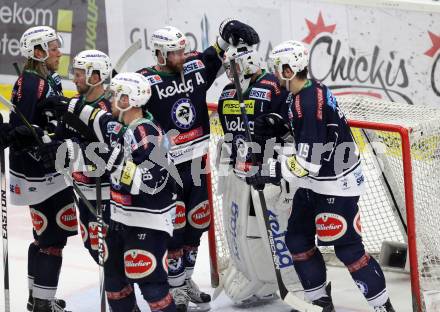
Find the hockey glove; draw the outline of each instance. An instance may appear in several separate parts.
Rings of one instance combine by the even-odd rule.
[[[3,118],[1,113],[0,115],[0,150],[2,150],[8,147],[10,143],[8,140],[8,137],[9,133],[11,130],[12,129],[9,123],[3,123]]]
[[[219,30],[220,37],[226,42],[235,46],[239,44],[240,39],[248,45],[258,44],[260,41],[258,33],[250,26],[232,18],[228,18],[223,21],[220,25]]]
[[[9,145],[15,150],[19,151],[32,148],[38,145],[38,142],[33,132],[28,126],[24,125],[19,125],[21,126],[16,127],[10,131],[6,137],[7,145]],[[40,139],[44,136],[43,130],[37,126],[33,126],[34,129],[37,135]]]
[[[279,114],[273,113],[263,115],[259,116],[254,120],[254,140],[260,143],[264,143],[268,140],[276,137],[277,141],[286,142],[292,139],[292,134],[291,129],[289,125]]]
[[[59,119],[67,111],[69,103],[71,99],[63,96],[51,96],[37,104],[37,109],[41,112],[47,116],[48,112],[52,113],[54,118]]]
[[[60,145],[59,143],[52,141],[51,142],[45,143],[38,148],[38,154],[41,158],[41,161],[43,166],[47,173],[48,172],[53,172],[55,169],[55,163],[58,149]]]
[[[277,160],[273,159],[269,159],[267,164],[259,166],[257,173],[252,176],[246,178],[246,183],[253,186],[257,190],[263,190],[266,183],[270,183],[276,185],[280,185],[281,177],[281,164]]]

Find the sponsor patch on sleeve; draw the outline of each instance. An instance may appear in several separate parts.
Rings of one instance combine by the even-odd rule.
[[[184,64],[183,69],[183,71],[185,75],[198,70],[205,68],[205,66],[202,61],[197,59],[198,60],[193,60],[188,62]]]
[[[235,97],[236,91],[235,89],[227,89],[229,90],[224,90],[221,94],[219,100],[227,99],[231,99]]]
[[[159,75],[155,74],[156,75],[152,75],[146,76],[146,78],[149,82],[151,86],[155,85],[159,83],[162,83],[163,81],[161,77]]]
[[[250,99],[251,98],[263,100],[267,101],[271,101],[272,96],[272,92],[270,90],[259,88],[252,88],[249,94]]]

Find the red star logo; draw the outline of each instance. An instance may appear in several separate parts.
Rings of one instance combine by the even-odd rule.
[[[323,16],[322,18],[322,14],[320,11],[317,22],[316,24],[307,19],[306,20],[307,26],[309,30],[309,32],[308,36],[303,39],[302,41],[308,44],[310,44],[316,36],[320,34],[325,32],[332,33],[334,32],[336,25],[336,24],[326,26],[324,23]]]
[[[439,36],[435,34],[430,31],[428,31],[428,33],[432,42],[433,46],[427,51],[424,54],[430,57],[433,57],[437,52],[440,48],[440,34]]]

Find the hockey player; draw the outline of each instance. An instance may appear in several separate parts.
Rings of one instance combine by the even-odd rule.
[[[50,169],[43,166],[38,153],[32,152],[22,152],[11,147],[10,154],[10,180],[11,202],[16,205],[29,205],[33,224],[34,242],[30,244],[28,252],[28,264],[29,298],[27,306],[28,311],[64,311],[65,302],[55,298],[62,261],[62,252],[68,237],[77,234],[77,221],[73,201],[73,193],[71,188],[67,186],[62,175],[56,172],[53,165]],[[38,110],[38,106],[49,96],[62,94],[61,80],[56,71],[59,65],[61,54],[61,39],[52,28],[45,26],[39,26],[26,29],[20,40],[20,47],[21,53],[27,60],[23,72],[15,83],[12,94],[12,101],[29,121],[45,130],[53,130],[56,124],[51,114],[42,115]],[[10,113],[10,125],[15,128],[23,123],[14,113]]]
[[[110,58],[105,53],[95,50],[85,50],[76,55],[73,61],[73,80],[79,94],[78,102],[84,105],[88,105],[94,108],[99,108],[106,112],[111,112],[111,103],[104,97],[105,93],[103,85],[104,81],[108,78],[112,71]],[[83,155],[79,159],[84,160],[77,163],[80,167],[72,173],[73,179],[81,191],[94,207],[96,206],[96,178],[87,174],[88,169],[87,162],[90,166],[90,161],[85,153],[90,142],[90,138],[86,138],[75,133],[72,139],[75,143],[80,145]],[[81,233],[84,244],[97,264],[98,262],[98,224],[95,215],[90,212],[81,198],[77,197],[77,203],[79,212]],[[104,229],[108,224],[110,211],[109,207],[110,191],[109,181],[107,175],[103,175],[101,178],[103,218],[105,224]]]
[[[225,86],[218,101],[218,112],[224,135],[220,160],[222,168],[226,162],[233,166],[219,178],[219,184],[229,186],[220,192],[223,197],[223,219],[232,226],[226,228],[226,235],[230,249],[231,259],[227,273],[222,277],[224,281],[223,287],[227,295],[235,302],[239,304],[247,304],[274,298],[274,293],[278,289],[273,270],[266,270],[273,266],[268,242],[265,235],[266,231],[258,194],[247,185],[244,178],[253,165],[253,155],[260,164],[263,160],[264,144],[259,137],[252,136],[252,146],[247,142],[246,127],[253,133],[254,118],[272,112],[284,115],[287,119],[287,105],[284,100],[287,92],[281,88],[276,77],[260,68],[260,62],[255,47],[241,43],[236,46],[228,46],[224,56],[224,64],[228,77],[234,82],[230,60],[234,59],[245,106],[248,123],[247,126],[240,111],[240,105],[235,84],[231,83]],[[265,197],[268,207],[273,215],[272,222],[277,231],[274,235],[277,247],[284,246],[278,250],[279,255],[283,260],[280,266],[287,275],[288,269],[293,270],[292,261],[284,242],[283,234],[286,230],[287,222],[278,226],[283,220],[287,221],[288,215],[280,216],[290,209],[279,209],[292,201],[293,194],[289,194],[286,190],[276,186],[272,186],[265,189]]]
[[[138,70],[152,83],[152,98],[146,106],[166,132],[173,130],[179,132],[171,140],[170,155],[176,166],[184,185],[178,186],[178,193],[174,233],[169,248],[169,283],[178,311],[186,311],[189,300],[197,304],[208,303],[211,299],[209,295],[201,292],[192,277],[202,233],[208,230],[211,218],[205,174],[200,175],[201,169],[205,167],[205,157],[207,153],[210,134],[208,111],[205,94],[216,78],[221,66],[221,55],[230,42],[237,45],[239,38],[250,44],[256,44],[259,40],[258,35],[251,27],[236,20],[228,19],[220,25],[220,36],[216,43],[201,53],[197,52],[184,53],[188,43],[184,34],[176,28],[169,26],[156,30],[152,35],[152,51],[156,65]],[[192,170],[200,169],[192,176]]]
[[[293,258],[294,264],[303,286],[307,298],[325,311],[334,311],[329,289],[326,285],[326,270],[323,258],[314,241],[317,235],[318,244],[324,246],[333,245],[337,257],[345,264],[357,286],[375,311],[394,311],[387,293],[384,275],[377,261],[365,251],[362,241],[359,210],[357,203],[364,190],[364,180],[357,146],[353,139],[346,119],[329,88],[322,84],[307,77],[308,51],[301,42],[289,41],[276,46],[270,55],[271,64],[281,83],[292,92],[285,101],[290,105],[289,120],[295,141],[296,154],[289,157],[280,156],[278,161],[271,160],[253,177],[248,179],[250,183],[258,186],[265,182],[279,183],[281,178],[289,181],[290,185],[299,187],[294,197],[292,211],[289,221],[286,241]],[[273,113],[259,117],[255,122],[255,132],[267,136],[283,136],[288,128],[283,119]]]
[[[105,239],[106,248],[104,269],[105,273],[105,288],[108,302],[113,312],[139,312],[132,284],[137,283],[144,298],[149,304],[151,311],[172,312],[176,310],[167,280],[167,251],[168,243],[173,231],[172,215],[175,208],[175,181],[168,172],[167,167],[168,140],[149,112],[143,110],[143,106],[148,102],[151,96],[151,88],[147,78],[137,73],[120,73],[112,79],[110,88],[113,94],[112,101],[112,114],[107,113],[99,107],[95,108],[80,102],[76,99],[71,100],[68,105],[59,104],[56,110],[60,110],[60,106],[92,130],[99,140],[108,144],[110,148],[110,156],[105,169],[110,172],[111,188],[111,198],[110,202],[111,216],[108,232]]]

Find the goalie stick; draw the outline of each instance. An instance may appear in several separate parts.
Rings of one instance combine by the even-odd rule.
[[[269,242],[272,255],[272,261],[279,290],[279,294],[281,299],[293,308],[302,312],[322,312],[322,308],[307,302],[295,294],[288,291],[282,279],[278,257],[276,253],[276,248],[269,220],[269,216],[265,198],[264,195],[263,190],[258,190],[258,193],[265,225],[267,238]],[[245,103],[244,105],[243,95],[239,80],[235,59],[231,59],[230,63],[237,94],[238,100],[240,104],[240,111],[245,127],[246,138],[247,142],[251,143],[252,139],[247,117]],[[255,154],[251,153],[252,161],[255,165],[257,163]]]

